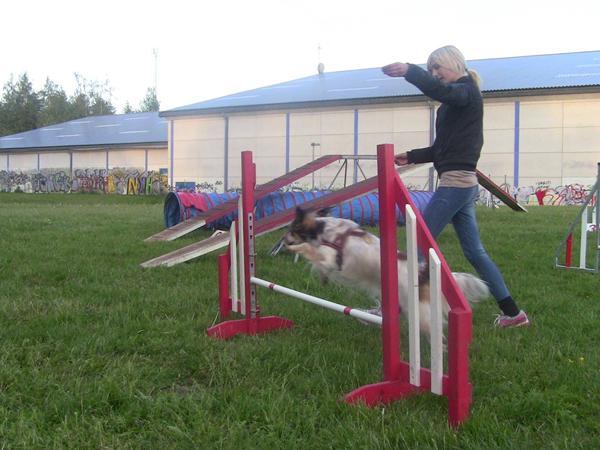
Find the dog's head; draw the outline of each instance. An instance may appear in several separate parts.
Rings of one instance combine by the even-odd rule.
[[[287,232],[284,237],[284,241],[287,246],[300,244],[306,242],[310,242],[318,240],[319,235],[321,235],[326,223],[317,219],[327,215],[329,210],[323,209],[316,211],[305,210],[297,206],[296,211],[296,215],[294,219],[291,223]]]

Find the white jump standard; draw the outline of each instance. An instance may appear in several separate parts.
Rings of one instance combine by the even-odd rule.
[[[555,268],[571,269],[580,270],[597,274],[600,270],[600,210],[598,207],[598,200],[600,197],[600,163],[598,163],[596,179],[595,183],[570,226],[565,237],[556,250],[555,255]],[[574,236],[579,231],[579,266],[574,265],[572,259]],[[592,250],[594,255],[589,258],[593,261],[588,261],[588,250]],[[588,234],[591,234],[593,239],[588,242]]]

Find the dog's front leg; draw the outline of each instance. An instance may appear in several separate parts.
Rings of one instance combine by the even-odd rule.
[[[316,264],[324,260],[324,258],[314,247],[307,243],[300,243],[302,244],[290,245],[287,248],[291,251],[301,255],[309,261]]]

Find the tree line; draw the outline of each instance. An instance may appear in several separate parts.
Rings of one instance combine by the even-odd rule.
[[[107,80],[103,83],[87,80],[79,74],[75,73],[76,83],[75,93],[68,95],[62,87],[47,78],[43,88],[36,92],[33,87],[27,73],[22,73],[16,81],[12,78],[4,85],[2,95],[0,99],[0,137],[89,116],[116,114],[116,109],[111,101],[111,89]],[[160,107],[155,88],[148,88],[145,98],[141,102],[138,109],[134,109],[127,101],[123,113],[158,111]]]

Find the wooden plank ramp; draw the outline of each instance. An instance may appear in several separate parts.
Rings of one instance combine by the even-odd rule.
[[[521,205],[511,196],[499,186],[495,183],[488,177],[478,170],[476,172],[479,184],[495,196],[501,201],[515,211],[524,212],[528,210]]]
[[[237,197],[226,201],[219,205],[175,225],[151,236],[145,239],[145,241],[171,241],[197,229],[200,228],[206,224],[219,219],[231,213],[237,209]],[[255,189],[255,199],[258,200],[277,190],[294,182],[326,166],[343,158],[341,154],[334,154],[332,155],[325,155],[295,169],[262,185],[257,185]]]
[[[140,264],[141,267],[148,268],[162,266],[170,267],[227,246],[229,243],[229,232],[223,231],[208,238],[190,245],[181,248],[171,252],[149,260]]]

